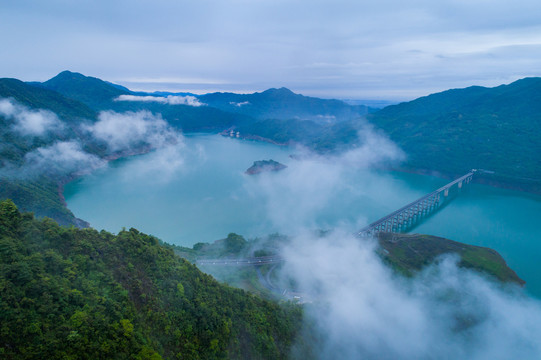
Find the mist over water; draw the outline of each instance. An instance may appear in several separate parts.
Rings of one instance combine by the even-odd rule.
[[[228,233],[235,232],[248,237],[255,237],[277,232],[293,235],[304,229],[327,229],[340,228],[350,233],[449,182],[445,179],[411,174],[369,171],[365,168],[353,166],[351,161],[315,157],[300,161],[291,159],[289,155],[302,150],[282,148],[268,144],[243,141],[212,135],[186,136],[179,146],[169,146],[145,155],[116,161],[90,175],[68,184],[64,191],[69,208],[79,217],[88,221],[96,228],[117,232],[123,227],[134,227],[174,244],[190,246],[198,242],[209,242],[226,237]],[[537,196],[473,184],[443,209],[412,231],[441,236],[475,245],[491,247],[499,251],[509,264],[526,282],[528,291],[541,298],[541,278],[536,254],[541,253],[536,217],[541,211],[541,199]],[[273,159],[289,166],[281,172],[249,176],[243,173],[255,160]]]
[[[268,144],[243,141],[213,135],[186,136],[180,147],[170,146],[145,155],[114,161],[107,167],[67,185],[65,189],[65,196],[69,206],[77,216],[89,221],[93,226],[116,232],[124,226],[132,226],[175,244],[190,246],[197,242],[208,242],[225,237],[230,231],[249,236],[259,236],[278,231],[290,231],[294,228],[309,227],[328,228],[341,224],[353,230],[366,223],[373,214],[381,216],[394,207],[402,205],[401,193],[406,193],[406,199],[421,196],[424,189],[408,189],[407,185],[389,175],[372,173],[362,167],[352,167],[352,161],[367,167],[372,156],[363,148],[348,154],[346,160],[311,158],[302,161],[290,159],[289,155],[303,150],[283,148]],[[288,168],[280,172],[249,176],[244,173],[254,161],[270,159],[286,164]]]
[[[283,273],[293,277],[299,285],[299,290],[315,299],[306,309],[308,318],[306,330],[312,340],[315,332],[316,341],[310,342],[309,355],[324,359],[537,359],[541,354],[541,302],[527,296],[517,285],[503,286],[474,272],[456,267],[458,258],[453,256],[442,257],[437,264],[429,266],[414,278],[409,279],[394,275],[375,253],[375,241],[357,239],[339,229],[319,239],[307,232],[299,235],[284,250],[286,261]],[[295,357],[304,358],[306,349],[301,339]]]
[[[311,354],[322,359],[433,359],[437,358],[506,359],[513,358],[530,359],[541,358],[541,304],[523,289],[512,285],[503,286],[474,272],[458,268],[454,256],[442,258],[412,279],[405,279],[392,273],[374,252],[375,242],[356,239],[351,234],[359,228],[445,184],[448,180],[425,176],[371,171],[369,167],[375,162],[399,160],[403,155],[386,139],[374,138],[365,143],[372,145],[335,158],[308,157],[303,160],[293,160],[288,155],[302,151],[220,137],[220,135],[185,136],[181,147],[166,147],[145,155],[114,162],[108,167],[67,186],[65,195],[70,209],[96,227],[116,232],[123,226],[132,226],[172,243],[188,246],[200,241],[209,242],[235,232],[248,237],[262,236],[277,231],[290,235],[293,241],[282,250],[287,260],[284,271],[298,283],[301,291],[313,295],[315,301],[306,307],[307,320],[306,331],[317,338],[316,344],[311,343]],[[474,184],[447,206],[413,231],[438,235],[465,242],[496,248],[528,284],[528,291],[541,297],[538,265],[534,255],[540,253],[539,231],[533,226],[525,226],[525,222],[535,223],[535,215],[541,213],[541,201],[536,197]],[[249,176],[243,173],[255,160],[273,159],[289,166],[280,172]],[[315,237],[313,229],[332,230],[322,237]],[[293,355],[305,356],[301,340]]]

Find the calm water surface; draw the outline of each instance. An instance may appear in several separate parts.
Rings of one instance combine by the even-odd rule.
[[[291,234],[295,228],[330,228],[341,226],[352,232],[398,208],[445,184],[448,180],[427,176],[399,173],[369,172],[341,162],[338,158],[331,161],[297,161],[289,157],[293,150],[268,144],[243,141],[212,135],[186,136],[184,147],[166,150],[112,162],[108,167],[67,185],[64,193],[69,207],[77,216],[90,222],[93,227],[117,232],[123,227],[133,227],[174,244],[190,246],[197,242],[210,242],[224,237],[232,231],[248,237],[259,236],[278,231]],[[476,184],[472,185],[447,206],[412,231],[436,235],[471,244],[490,247],[500,252],[509,264],[527,283],[527,290],[541,298],[541,266],[538,260],[541,250],[540,228],[537,219],[541,212],[541,197]],[[273,159],[289,166],[284,171],[249,177],[243,173],[255,160]]]

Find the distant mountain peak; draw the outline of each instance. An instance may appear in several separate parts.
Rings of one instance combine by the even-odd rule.
[[[82,74],[77,72],[73,72],[68,70],[65,70],[61,72],[55,77],[64,77],[68,76],[72,77],[73,76],[82,77],[86,77],[86,76]]]
[[[46,81],[45,84],[51,84],[56,83],[76,80],[77,81],[92,80],[96,80],[103,81],[99,79],[98,78],[86,76],[82,74],[77,72],[73,72],[68,70],[64,70],[58,74],[54,77]]]
[[[110,107],[111,101],[120,95],[131,93],[128,89],[104,81],[98,78],[86,76],[80,73],[65,70],[54,77],[42,83],[42,86],[51,90],[56,91],[67,97],[77,100],[84,103],[94,109],[99,110]]]
[[[289,89],[285,87],[280,87],[282,88],[271,88],[263,92],[265,94],[274,94],[287,95],[296,94],[293,92]]]

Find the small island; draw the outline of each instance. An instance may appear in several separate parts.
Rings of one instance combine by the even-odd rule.
[[[259,173],[271,171],[279,171],[284,169],[288,167],[287,166],[271,159],[272,160],[266,160],[254,161],[253,165],[245,171],[246,174],[251,175],[259,174]]]

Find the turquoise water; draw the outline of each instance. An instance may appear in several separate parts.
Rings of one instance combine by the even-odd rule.
[[[156,236],[167,242],[189,247],[198,242],[211,242],[233,231],[250,238],[276,232],[292,234],[302,228],[323,229],[342,227],[352,232],[400,207],[445,184],[449,181],[435,177],[401,173],[366,171],[342,159],[293,160],[289,156],[294,150],[263,143],[250,142],[213,135],[186,136],[184,146],[157,151],[152,153],[111,162],[108,167],[68,184],[64,193],[69,208],[79,217],[90,222],[94,228],[117,232],[123,227],[133,227]],[[476,184],[472,185],[443,209],[417,227],[412,232],[432,234],[471,244],[490,247],[498,251],[521,278],[527,281],[527,290],[541,298],[541,266],[537,260],[541,250],[540,231],[536,220],[541,211],[541,197]],[[255,160],[273,159],[289,166],[281,172],[250,176],[243,173]]]

